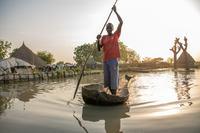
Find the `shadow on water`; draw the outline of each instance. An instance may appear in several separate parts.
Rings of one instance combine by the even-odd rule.
[[[101,120],[104,120],[105,122],[105,129],[106,133],[123,133],[123,131],[121,131],[121,119],[122,119],[126,118],[131,117],[125,113],[128,113],[130,109],[130,107],[125,105],[121,106],[105,107],[99,107],[87,105],[84,105],[82,109],[82,120],[85,121],[93,122],[97,122]],[[90,132],[87,129],[81,121],[75,114],[73,114],[74,118],[78,121],[79,126],[87,133]],[[114,109],[114,114],[113,112]]]

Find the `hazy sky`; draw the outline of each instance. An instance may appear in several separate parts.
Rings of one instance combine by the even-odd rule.
[[[71,62],[73,61],[73,48],[84,43],[91,43],[96,40],[96,36],[100,31],[106,19],[115,0],[0,0],[0,39],[6,40],[13,43],[13,48],[19,47],[24,40],[27,46],[35,52],[46,50],[53,53],[57,61],[61,60]],[[200,0],[118,0],[117,7],[119,13],[123,19],[124,23],[120,40],[124,42],[130,48],[134,49],[142,57],[161,57],[166,58],[172,56],[172,52],[168,49],[172,47],[175,37],[180,37],[182,42],[184,36],[187,36],[189,43],[188,50],[194,58],[200,60]],[[115,29],[118,23],[116,16],[112,14],[110,22],[114,22]]]

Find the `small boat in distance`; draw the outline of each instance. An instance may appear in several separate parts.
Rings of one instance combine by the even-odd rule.
[[[101,84],[93,84],[87,85],[82,87],[82,97],[84,101],[86,104],[101,105],[117,105],[125,103],[128,100],[129,96],[128,85],[133,77],[131,77],[127,75],[125,75],[125,79],[127,80],[126,84],[121,88],[118,89],[117,95],[113,95],[108,91],[103,90],[103,85]]]

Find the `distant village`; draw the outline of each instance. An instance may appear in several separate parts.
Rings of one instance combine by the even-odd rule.
[[[81,64],[77,64],[67,63],[62,62],[55,64],[49,64],[42,59],[30,49],[26,46],[24,41],[20,48],[16,49],[9,58],[1,59],[0,62],[0,83],[6,83],[20,81],[40,80],[64,78],[79,75],[81,68]],[[173,68],[175,69],[182,68],[186,70],[190,70],[192,68],[196,68],[200,66],[199,62],[195,62],[194,58],[187,52],[188,44],[187,39],[188,38],[184,37],[184,44],[178,40],[181,39],[176,37],[173,45],[171,49],[173,58],[169,58],[167,61],[163,61],[163,58],[157,57],[159,58],[151,58],[147,57],[140,61],[136,60],[132,60],[130,55],[126,54],[127,58],[123,61],[120,62],[120,71],[123,72],[131,71],[132,72],[150,72],[150,70],[157,68]],[[93,74],[102,73],[102,62],[92,59],[87,62],[87,70],[85,71],[85,75],[89,74]],[[179,52],[180,56],[178,57]],[[127,51],[124,52],[127,53]]]
[[[79,72],[80,71],[75,64],[69,63],[65,63],[61,62],[56,64],[48,64],[42,59],[37,55],[30,50],[23,42],[22,46],[12,53],[12,55],[8,58],[0,60],[0,83],[6,83],[18,81],[22,81],[39,80],[53,79],[64,78],[74,76],[76,76]],[[90,74],[91,72],[86,71],[85,74]]]

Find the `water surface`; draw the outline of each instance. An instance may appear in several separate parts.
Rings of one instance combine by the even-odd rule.
[[[75,100],[71,101],[77,81],[77,78],[71,78],[63,80],[59,80],[39,82],[24,82],[13,84],[0,85],[0,132],[3,133],[70,133],[80,133],[84,132],[95,133],[147,133],[163,132],[170,133],[174,132],[181,133],[200,133],[200,70],[196,70],[193,72],[174,72],[170,70],[165,71],[146,73],[131,73],[136,75],[135,80],[130,87],[130,96],[126,105],[105,107],[93,106],[84,104],[81,95],[81,88],[78,92]],[[92,75],[83,77],[82,84],[97,83],[102,82],[102,75]]]

